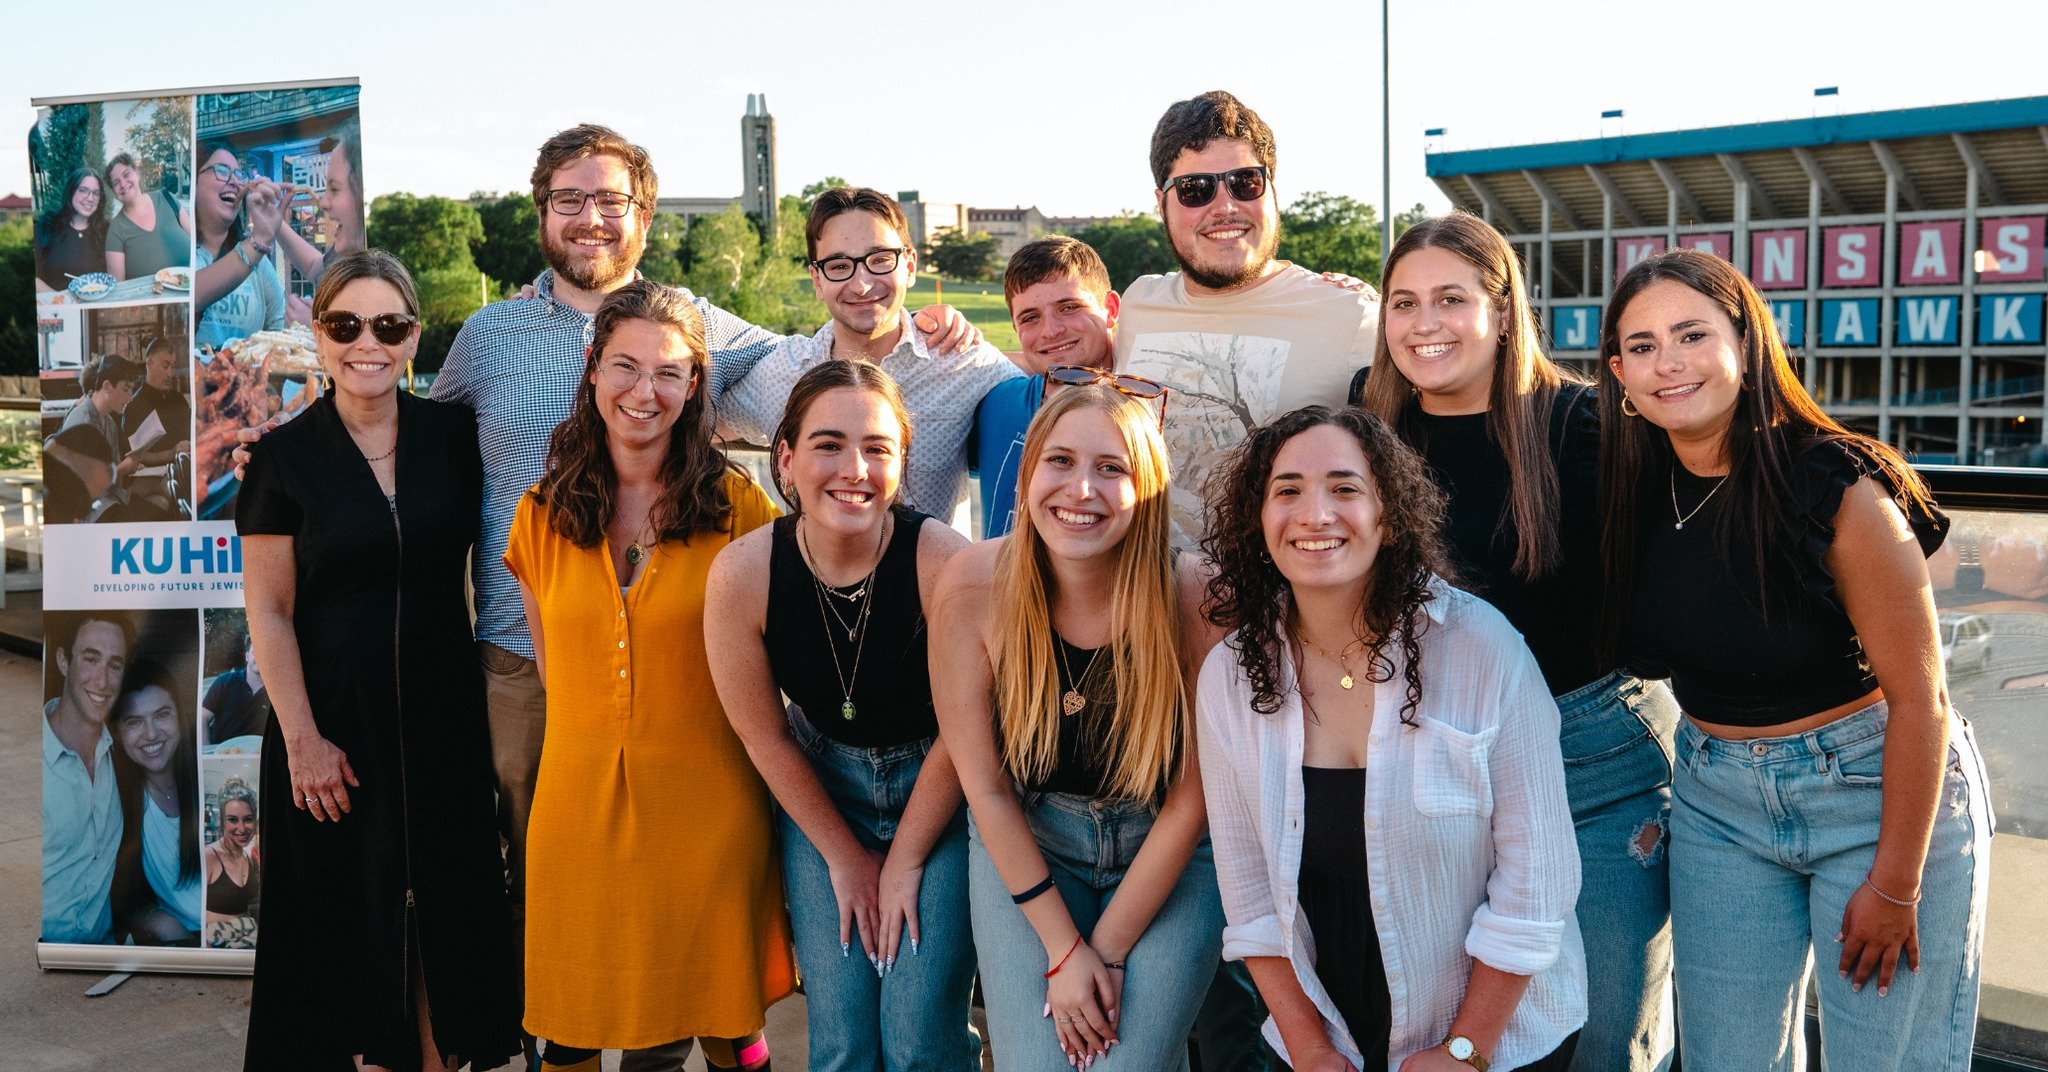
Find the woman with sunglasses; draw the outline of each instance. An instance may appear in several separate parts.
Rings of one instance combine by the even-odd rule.
[[[953,758],[970,808],[969,901],[996,1064],[1007,1071],[1081,1067],[1113,1053],[1112,1067],[1148,1072],[1186,1068],[1188,1034],[1218,964],[1222,912],[1206,838],[1188,702],[1194,661],[1216,637],[1198,612],[1202,585],[1194,561],[1176,557],[1169,544],[1168,469],[1157,407],[1107,383],[1055,387],[1027,432],[1015,528],[1009,535],[961,551],[941,579],[932,658],[942,740]]]
[[[1843,428],[1806,394],[1759,292],[1725,259],[1677,249],[1636,264],[1614,289],[1601,330],[1612,386],[1602,394],[1603,557],[1607,580],[1599,640],[1634,664],[1668,677],[1681,707],[1671,821],[1673,957],[1685,1064],[1705,1069],[1804,1069],[1804,1010],[1811,962],[1829,1067],[1886,1072],[1964,1068],[1970,1060],[1982,961],[1991,829],[1983,764],[1970,729],[1949,706],[1927,561],[1949,529],[1922,481],[1889,446]]]
[[[713,671],[728,716],[775,795],[783,875],[806,993],[810,1067],[821,1072],[979,1069],[981,1043],[968,1023],[975,957],[967,906],[967,824],[951,759],[936,739],[926,621],[940,569],[967,541],[943,523],[901,505],[900,492],[912,425],[896,385],[876,364],[853,360],[822,362],[797,379],[773,440],[776,474],[795,513],[742,538],[719,555],[710,578],[704,625]]]
[[[796,987],[790,935],[772,844],[769,794],[718,700],[706,646],[707,581],[714,559],[734,541],[774,520],[768,496],[713,443],[704,320],[684,294],[642,279],[609,294],[595,314],[584,373],[572,410],[550,439],[547,474],[518,504],[503,563],[519,581],[547,703],[547,722],[526,847],[525,1022],[548,1072],[597,1072],[604,1049],[625,1049],[624,1068],[679,1068],[695,1038],[713,1068],[766,1069],[765,1011]]]
[[[195,345],[214,349],[261,331],[283,329],[287,316],[286,296],[272,253],[285,227],[288,196],[278,185],[243,171],[233,146],[224,140],[210,140],[199,145],[200,167],[195,180],[195,211],[198,230],[195,257],[194,304],[201,314],[195,333]]]
[[[1201,766],[1225,912],[1224,956],[1245,962],[1273,1016],[1265,1033],[1298,1072],[1448,1072],[1525,1068],[1561,1072],[1571,1063],[1571,1036],[1584,1020],[1586,972],[1572,910],[1580,878],[1559,752],[1556,709],[1529,649],[1497,609],[1444,583],[1443,499],[1422,460],[1375,417],[1354,408],[1309,407],[1284,415],[1251,435],[1212,481],[1205,548],[1214,561],[1210,608],[1234,633],[1209,654],[1198,689]]]
[[[38,294],[62,291],[69,286],[70,277],[106,271],[105,238],[108,217],[101,211],[104,201],[102,179],[91,168],[80,168],[68,179],[58,206],[37,220],[35,230],[35,283]]]
[[[1446,535],[1458,583],[1501,611],[1528,642],[1561,713],[1560,742],[1584,875],[1576,911],[1588,961],[1588,1021],[1574,1059],[1578,1072],[1650,1072],[1668,1062],[1672,1034],[1669,1016],[1669,895],[1665,841],[1671,778],[1669,753],[1678,713],[1667,686],[1638,678],[1595,655],[1594,620],[1599,606],[1597,469],[1600,425],[1592,391],[1545,356],[1516,253],[1498,232],[1474,215],[1456,212],[1417,223],[1396,240],[1385,270],[1377,361],[1359,375],[1364,405],[1422,455],[1447,498]]]
[[[494,1068],[519,1050],[510,922],[500,858],[481,673],[474,657],[464,578],[481,504],[481,466],[471,412],[402,393],[397,381],[419,342],[417,303],[411,278],[389,253],[366,249],[336,260],[314,294],[319,356],[334,389],[254,446],[237,505],[250,633],[274,711],[262,747],[263,930],[258,947],[245,1068]]]

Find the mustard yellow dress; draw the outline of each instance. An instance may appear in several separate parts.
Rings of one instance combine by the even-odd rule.
[[[547,723],[527,842],[525,1027],[531,1035],[579,1048],[645,1048],[692,1036],[737,1038],[762,1028],[767,1007],[795,990],[795,969],[771,831],[770,797],[715,695],[702,635],[706,579],[713,558],[735,538],[772,520],[778,512],[758,485],[743,475],[728,475],[732,530],[658,544],[633,585],[622,595],[607,547],[579,548],[551,530],[546,509],[528,494],[518,506],[504,562],[536,599],[546,666]]]

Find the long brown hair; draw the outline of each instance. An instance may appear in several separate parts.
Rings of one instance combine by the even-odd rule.
[[[770,440],[772,475],[782,496],[792,507],[792,514],[801,514],[802,506],[794,488],[783,483],[779,450],[786,445],[794,453],[808,411],[817,399],[832,390],[844,388],[870,392],[880,396],[893,412],[902,430],[899,452],[907,459],[913,435],[913,423],[898,386],[890,375],[878,365],[864,359],[826,360],[803,373],[791,388],[785,403],[782,417]]]
[[[1421,457],[1376,416],[1359,408],[1310,406],[1292,411],[1255,430],[1214,474],[1207,487],[1206,535],[1201,547],[1215,567],[1204,608],[1213,623],[1236,630],[1234,650],[1253,690],[1253,710],[1269,716],[1280,710],[1285,664],[1300,655],[1290,624],[1293,613],[1292,588],[1269,554],[1262,520],[1269,482],[1278,452],[1288,441],[1318,426],[1335,426],[1356,438],[1366,457],[1380,505],[1384,536],[1361,595],[1363,624],[1369,635],[1367,680],[1384,683],[1394,676],[1389,646],[1398,642],[1404,666],[1405,700],[1399,720],[1412,727],[1422,694],[1419,638],[1426,627],[1425,605],[1432,600],[1431,575],[1454,578],[1441,535],[1445,500]]]
[[[1457,211],[1414,224],[1397,239],[1381,277],[1383,295],[1396,265],[1407,255],[1431,247],[1451,252],[1475,268],[1489,301],[1507,318],[1489,390],[1486,424],[1488,436],[1501,450],[1509,470],[1509,495],[1495,534],[1513,525],[1517,540],[1513,572],[1525,581],[1535,581],[1558,570],[1563,559],[1559,533],[1560,491],[1555,459],[1549,445],[1552,410],[1560,385],[1579,379],[1552,362],[1544,352],[1538,325],[1529,305],[1522,270],[1512,247],[1496,229],[1469,212]],[[1425,446],[1418,390],[1391,358],[1384,314],[1380,320],[1375,359],[1366,380],[1362,404],[1420,450]]]
[[[1824,412],[1804,389],[1762,297],[1732,264],[1709,253],[1681,248],[1660,253],[1633,266],[1615,289],[1603,316],[1601,354],[1609,359],[1621,353],[1619,321],[1631,301],[1658,281],[1676,282],[1715,302],[1737,330],[1744,370],[1725,442],[1729,491],[1714,534],[1729,569],[1755,573],[1758,587],[1744,596],[1758,613],[1766,613],[1774,595],[1772,563],[1789,562],[1796,546],[1790,475],[1796,453],[1815,441],[1835,441],[1868,459],[1897,490],[1903,506],[1932,508],[1932,500],[1924,483],[1893,447],[1849,430]],[[1598,619],[1599,651],[1610,659],[1620,654],[1636,574],[1642,496],[1676,464],[1668,435],[1644,419],[1623,414],[1624,390],[1618,381],[1599,395],[1601,434],[1603,599]]]
[[[694,534],[726,530],[732,508],[725,484],[727,474],[741,472],[712,441],[708,383],[709,360],[702,317],[691,302],[670,288],[646,280],[637,280],[608,295],[595,315],[593,337],[571,414],[551,433],[546,474],[531,494],[548,509],[553,531],[582,548],[600,544],[616,512],[617,477],[608,447],[607,427],[597,409],[593,379],[615,330],[627,321],[649,321],[679,332],[689,352],[695,388],[670,431],[669,447],[659,470],[661,491],[648,516],[658,540],[689,540]]]
[[[1066,414],[1090,408],[1104,411],[1122,434],[1138,499],[1130,529],[1117,546],[1110,602],[1110,655],[1116,697],[1107,739],[1098,743],[1106,756],[1106,794],[1118,799],[1151,800],[1171,781],[1187,731],[1188,708],[1180,659],[1178,596],[1171,549],[1167,457],[1156,414],[1140,402],[1104,386],[1076,386],[1057,389],[1037,413],[1027,431],[1017,484],[1027,490],[1054,426]],[[1007,770],[1022,783],[1048,778],[1057,765],[1062,693],[1054,644],[1051,563],[1028,510],[1018,510],[1016,526],[999,551],[993,577],[996,636],[994,678],[1001,750]]]

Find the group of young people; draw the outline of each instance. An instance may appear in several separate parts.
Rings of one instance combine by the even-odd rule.
[[[265,902],[247,1068],[491,1068],[523,1049],[538,1068],[677,1067],[697,1040],[712,1067],[768,1067],[765,1009],[803,983],[815,1069],[977,1068],[969,1005],[977,974],[998,1069],[1186,1067],[1301,1069],[1657,1069],[1670,1061],[1670,982],[1687,1063],[1699,1068],[1797,1068],[1810,959],[1831,1064],[1872,1069],[1955,1068],[1972,1042],[1990,835],[1980,759],[1945,698],[1926,563],[1946,522],[1895,451],[1836,425],[1803,392],[1761,300],[1731,265],[1682,250],[1632,268],[1607,309],[1601,382],[1585,385],[1546,359],[1512,247],[1480,219],[1457,213],[1411,227],[1387,255],[1383,294],[1278,261],[1273,133],[1239,100],[1214,92],[1170,107],[1150,153],[1160,214],[1183,270],[1112,292],[1098,256],[1070,238],[1033,242],[1011,261],[1004,286],[1024,352],[1005,358],[944,307],[905,314],[916,255],[898,207],[873,190],[828,191],[806,224],[812,279],[833,320],[814,336],[779,338],[633,272],[657,189],[647,154],[604,127],[574,127],[544,145],[532,179],[548,270],[528,298],[486,307],[463,328],[429,402],[397,389],[418,340],[418,305],[402,265],[371,250],[329,264],[311,310],[333,392],[251,447],[240,509],[250,626],[274,709],[263,757]],[[768,444],[785,511],[722,452],[721,431]],[[984,489],[984,540],[951,527],[972,470]],[[474,626],[459,570],[473,563]]]

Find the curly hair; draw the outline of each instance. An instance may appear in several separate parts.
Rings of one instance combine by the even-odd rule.
[[[1290,678],[1284,664],[1301,658],[1289,581],[1277,567],[1267,546],[1262,517],[1275,459],[1287,441],[1325,424],[1352,434],[1364,452],[1381,509],[1382,543],[1359,593],[1362,624],[1371,640],[1365,677],[1372,682],[1391,681],[1395,668],[1390,646],[1398,642],[1407,690],[1399,719],[1411,727],[1422,696],[1419,640],[1426,623],[1424,608],[1433,598],[1431,576],[1452,577],[1442,533],[1446,502],[1422,458],[1377,417],[1361,409],[1309,406],[1287,413],[1251,433],[1207,483],[1206,530],[1201,549],[1215,565],[1203,609],[1213,623],[1236,631],[1233,647],[1253,689],[1253,710],[1269,716],[1278,712]]]
[[[725,487],[726,474],[743,472],[712,442],[712,419],[708,397],[709,360],[702,317],[688,298],[657,282],[637,280],[608,295],[595,315],[592,342],[586,353],[586,367],[570,414],[550,435],[546,474],[530,493],[550,510],[550,525],[557,534],[582,548],[597,547],[616,514],[617,475],[611,460],[606,425],[596,403],[595,376],[614,332],[624,322],[642,320],[668,327],[680,335],[688,351],[695,389],[683,406],[669,434],[669,446],[658,473],[662,490],[648,517],[659,541],[687,541],[695,534],[725,530],[733,507]]]

